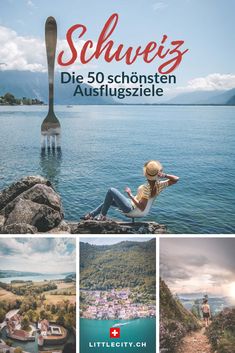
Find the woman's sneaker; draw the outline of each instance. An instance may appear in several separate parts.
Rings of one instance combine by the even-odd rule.
[[[94,218],[91,213],[88,213],[83,216],[79,218],[82,220],[93,220]]]
[[[106,221],[107,218],[105,218],[107,217],[101,214],[99,214],[95,219],[98,221]]]

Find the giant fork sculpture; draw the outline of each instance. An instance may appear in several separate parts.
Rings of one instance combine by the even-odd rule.
[[[57,25],[55,19],[52,17],[48,17],[45,24],[45,37],[47,58],[48,68],[49,92],[49,108],[48,113],[41,126],[41,136],[42,134],[41,143],[41,147],[44,151],[47,147],[48,150],[52,149],[56,149],[60,150],[61,146],[60,147],[61,128],[60,123],[56,116],[54,112],[54,73],[55,59],[57,36]]]

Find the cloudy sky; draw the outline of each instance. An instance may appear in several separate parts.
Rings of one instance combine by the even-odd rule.
[[[55,273],[76,272],[76,250],[75,239],[69,238],[41,238],[0,238],[0,269],[5,270],[9,270],[28,271],[44,273]]]
[[[136,0],[129,1],[123,0],[116,1],[104,0],[97,1],[93,0],[79,1],[75,0],[59,0],[55,1],[41,0],[0,0],[0,70],[16,70],[45,71],[46,67],[44,40],[44,25],[46,17],[52,14],[58,21],[58,48],[68,50],[65,39],[68,28],[78,22],[87,26],[87,32],[83,39],[92,39],[95,43],[105,22],[114,11],[119,14],[119,23],[113,35],[116,44],[122,43],[126,46],[146,45],[150,40],[159,43],[163,35],[167,34],[170,40],[181,39],[185,40],[185,49],[189,48],[189,52],[185,54],[182,63],[175,73],[177,77],[177,88],[178,92],[201,90],[210,90],[229,89],[235,87],[235,66],[234,62],[235,48],[233,35],[234,29],[234,22],[235,4],[234,0],[223,1],[219,0]],[[100,60],[90,64],[82,66],[77,63],[73,69],[84,74],[89,70],[102,71],[106,73],[119,73],[124,70],[128,72],[136,71],[141,74],[152,74],[156,72],[156,61],[146,65],[141,59],[135,65],[127,66],[123,62],[107,64]],[[78,49],[84,43],[79,40]]]
[[[161,263],[160,268],[161,275],[173,293],[205,293],[217,295],[222,295],[235,297],[235,238],[228,238],[191,238],[161,239],[160,246]]]

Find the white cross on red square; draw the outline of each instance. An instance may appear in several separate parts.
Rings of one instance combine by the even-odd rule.
[[[120,338],[120,328],[110,328],[110,338]]]

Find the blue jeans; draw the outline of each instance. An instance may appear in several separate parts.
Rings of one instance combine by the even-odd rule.
[[[94,217],[101,213],[102,215],[106,216],[107,213],[110,207],[113,206],[119,208],[122,212],[126,213],[130,212],[133,208],[131,201],[116,189],[114,188],[110,188],[107,193],[104,202],[99,205],[96,209],[89,213]]]

